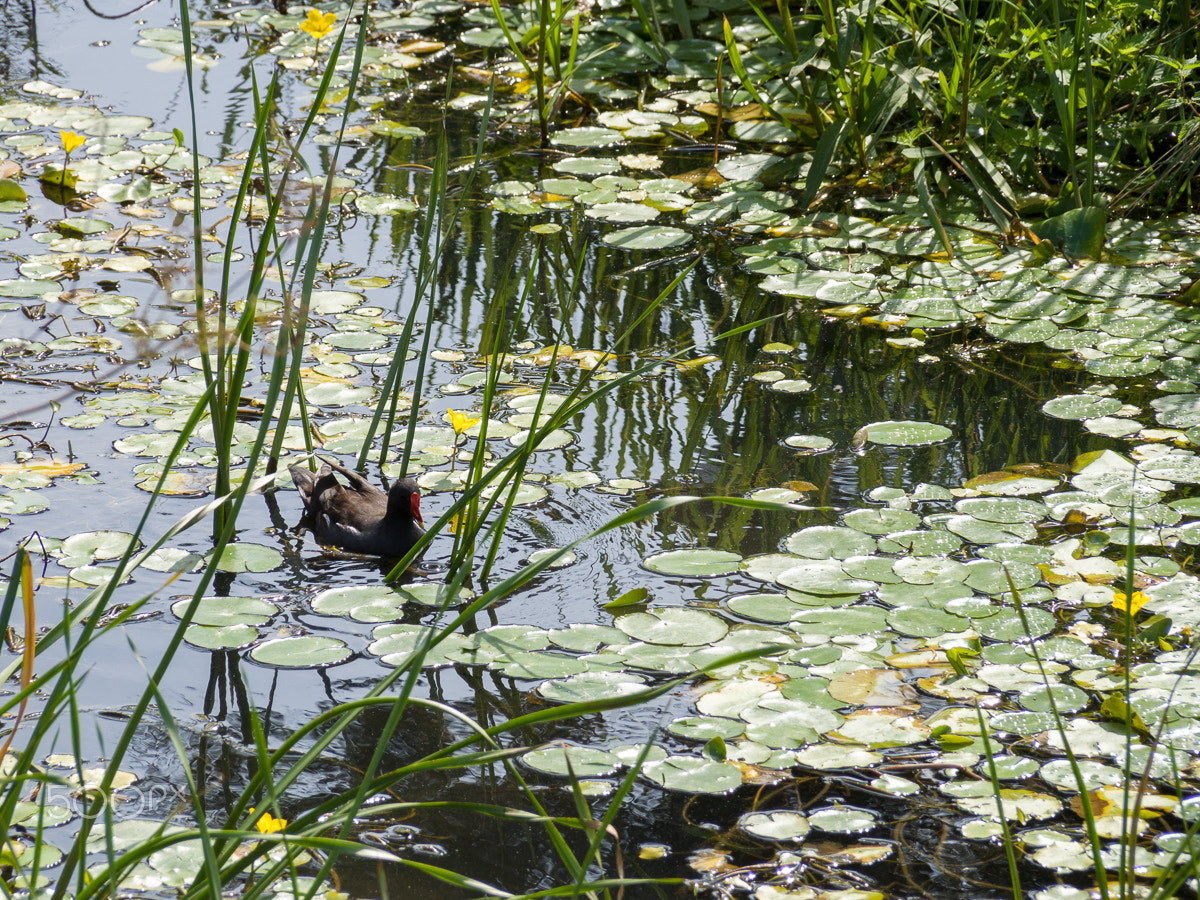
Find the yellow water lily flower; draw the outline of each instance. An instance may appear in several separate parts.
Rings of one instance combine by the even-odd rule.
[[[65,151],[68,155],[83,144],[87,138],[72,131],[60,131],[60,141]]]
[[[265,834],[270,834],[282,831],[288,824],[287,820],[274,817],[268,812],[259,817],[256,822],[256,826],[259,832]],[[256,811],[252,808],[248,811],[252,814]]]
[[[299,25],[300,29],[318,40],[328,34],[333,28],[337,20],[336,13],[322,13],[314,8],[308,11],[306,19]]]
[[[447,417],[455,433],[460,435],[468,429],[481,421],[480,417],[470,417],[468,414],[452,409],[447,411]]]
[[[1127,602],[1127,595],[1123,592],[1115,592],[1113,596],[1113,605],[1116,609],[1124,612],[1128,609],[1132,614],[1136,614],[1144,604],[1148,602],[1151,598],[1143,592],[1139,591],[1135,591],[1132,596],[1132,599]]]

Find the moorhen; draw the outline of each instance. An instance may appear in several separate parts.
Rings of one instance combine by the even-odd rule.
[[[423,521],[419,508],[419,487],[413,478],[403,478],[396,481],[386,494],[361,475],[334,462],[324,461],[316,475],[302,465],[290,466],[289,470],[305,506],[305,515],[298,527],[308,527],[321,542],[353,552],[391,558],[402,558],[424,534]],[[335,472],[341,474],[349,483],[349,488],[337,480]]]

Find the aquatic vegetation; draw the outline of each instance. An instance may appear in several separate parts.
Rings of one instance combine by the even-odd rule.
[[[27,671],[5,710],[39,709],[12,734],[2,815],[35,837],[9,849],[12,885],[87,896],[102,890],[325,890],[331,870],[361,872],[379,860],[454,884],[510,888],[434,840],[444,791],[481,820],[536,825],[566,884],[599,893],[634,880],[600,851],[623,840],[622,799],[731,796],[689,866],[708,892],[834,887],[831,871],[880,886],[928,852],[943,892],[1005,842],[1013,890],[1066,876],[1125,897],[1137,882],[1167,896],[1193,875],[1195,546],[1200,543],[1200,394],[1193,306],[1200,268],[1186,127],[1195,36],[1167,18],[1148,31],[1132,9],[821,4],[810,14],[738,4],[581,9],[552,3],[481,6],[426,0],[402,8],[240,9],[141,30],[139,46],[188,77],[218,72],[246,35],[279,64],[263,84],[247,69],[245,133],[100,109],[72,87],[30,80],[1,104],[0,234],[15,250],[0,292],[0,363],[13,385],[73,390],[0,436],[14,460],[0,468],[0,525],[24,548],[9,576],[3,624],[26,612],[8,672]],[[417,579],[301,552],[276,504],[277,471],[317,453],[418,483],[433,510]],[[84,672],[121,631],[151,669],[97,716]],[[130,473],[142,518],[76,511],[76,498],[115,488]],[[178,703],[196,679],[174,673],[199,658],[211,665],[200,729]],[[136,791],[145,804],[158,768],[177,785],[133,818],[115,812]],[[636,879],[688,873],[657,846]],[[150,733],[172,750],[143,768],[134,749]],[[213,745],[225,748],[219,800],[204,778]],[[917,835],[931,821],[955,838],[945,857]],[[494,776],[505,800],[467,790]],[[1116,215],[1166,205],[1153,222]],[[61,760],[58,724],[80,749]]]

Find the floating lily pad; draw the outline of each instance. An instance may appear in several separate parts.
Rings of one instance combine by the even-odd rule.
[[[611,246],[629,250],[666,249],[682,246],[691,241],[691,234],[681,229],[665,226],[636,226],[605,234],[601,241]]]
[[[861,744],[872,749],[906,746],[926,740],[930,732],[929,726],[914,718],[890,713],[867,710],[850,716],[833,733],[841,739]]]
[[[339,664],[351,658],[353,653],[343,640],[329,636],[301,635],[273,639],[258,645],[251,650],[249,655],[251,659],[263,665],[278,668],[315,668]]]
[[[623,139],[621,132],[613,129],[593,127],[579,127],[557,131],[551,137],[552,144],[576,147],[599,147],[608,146],[619,142]]]
[[[544,682],[536,691],[547,700],[560,703],[587,702],[610,699],[616,696],[627,696],[645,690],[645,681],[641,677],[630,673],[612,672],[586,672],[560,680]]]
[[[857,596],[876,587],[874,582],[850,577],[836,561],[811,561],[784,570],[774,579],[781,585],[806,593],[820,596],[839,595]]]
[[[829,807],[811,810],[809,816],[811,827],[830,833],[841,834],[855,834],[868,832],[874,828],[878,822],[878,814],[866,809],[839,805],[834,807]]]
[[[935,423],[912,421],[883,421],[864,426],[855,435],[856,442],[865,443],[875,443],[890,446],[920,446],[932,444],[948,439],[954,433],[949,429]]]
[[[213,626],[242,625],[258,626],[263,624],[280,611],[276,605],[262,598],[242,596],[205,596],[198,601],[188,600],[180,600],[171,605],[172,612],[181,619],[190,607],[192,611],[192,622],[197,625]]]
[[[996,792],[988,780],[967,783],[957,782],[944,785],[940,788],[942,792],[954,798],[957,805],[966,811],[975,814],[998,818],[1002,807],[1004,818],[1017,822],[1054,817],[1062,808],[1062,802],[1046,793],[1025,790],[1004,788]]]
[[[591,653],[603,646],[621,644],[628,640],[627,636],[617,628],[607,625],[575,623],[566,628],[550,630],[547,635],[551,643],[566,650],[582,653]]]
[[[553,652],[512,652],[506,658],[489,664],[491,668],[502,673],[508,678],[519,679],[539,680],[547,678],[559,678],[579,674],[590,669],[589,663],[577,657]]]
[[[782,594],[758,593],[754,594],[744,594],[728,598],[726,604],[731,611],[747,618],[765,622],[788,622],[797,609],[797,604],[786,595]]]
[[[907,510],[886,508],[872,509],[857,509],[846,514],[843,519],[846,525],[855,530],[874,535],[883,535],[896,531],[914,528],[920,523],[920,518],[915,514]]]
[[[948,633],[952,634],[967,629],[963,618],[950,612],[936,609],[910,607],[897,610],[889,615],[887,619],[889,625],[899,634],[915,637],[931,638]]]
[[[1037,537],[1037,529],[1033,525],[1024,523],[1002,523],[987,521],[968,515],[950,517],[945,524],[946,529],[956,534],[971,543],[984,545],[1008,542],[1019,542],[1030,541]]]
[[[783,843],[797,843],[804,840],[811,828],[806,815],[790,810],[762,810],[742,815],[738,820],[738,826],[754,839]]]
[[[642,776],[668,790],[689,793],[721,794],[730,792],[742,784],[741,770],[732,764],[694,757],[675,755],[659,761],[648,762],[642,770]]]
[[[785,542],[785,549],[790,553],[813,559],[844,559],[854,556],[867,555],[875,551],[876,547],[874,539],[853,528],[830,526],[814,526],[800,530],[788,537]]]
[[[1013,609],[999,609],[996,614],[989,617],[973,620],[973,627],[986,637],[1000,641],[1014,641],[1025,640],[1042,636],[1051,632],[1055,624],[1053,616],[1044,610],[1035,608],[1025,608],[1023,616]]]
[[[326,589],[314,597],[311,602],[312,610],[320,615],[343,616],[362,622],[384,622],[399,618],[406,598],[389,585],[357,585]]]
[[[1055,418],[1079,420],[1110,415],[1122,407],[1121,402],[1114,398],[1088,394],[1063,396],[1047,401],[1042,407],[1043,412]]]
[[[643,565],[650,570],[664,574],[692,577],[713,577],[729,574],[738,570],[743,558],[734,552],[702,548],[693,549],[669,551],[654,555],[644,560]]]
[[[132,535],[124,532],[108,530],[102,530],[72,535],[63,540],[57,553],[62,564],[69,567],[79,566],[98,560],[116,559],[121,557],[132,544],[135,548],[140,545]]]
[[[1046,505],[1038,501],[1015,498],[970,498],[959,501],[955,506],[958,511],[966,515],[982,521],[1006,524],[1036,522],[1047,514]]]
[[[704,742],[716,737],[726,740],[730,740],[741,735],[745,729],[745,723],[734,719],[711,716],[692,716],[673,720],[667,727],[669,732],[685,739]]]
[[[628,613],[617,618],[613,624],[631,638],[656,644],[672,646],[704,646],[719,640],[728,632],[728,625],[717,617],[704,611],[685,608],[666,608],[643,612]]]
[[[835,637],[847,635],[865,635],[879,633],[887,629],[886,610],[880,608],[854,607],[828,610],[800,610],[793,619],[792,627],[802,633],[826,634]]]
[[[833,446],[833,441],[827,437],[814,435],[793,435],[784,439],[785,445],[797,450],[817,452],[828,449]]]
[[[244,543],[230,543],[225,547],[216,563],[216,568],[221,571],[230,572],[271,572],[283,564],[283,558],[277,549],[259,544],[246,542]]]
[[[448,666],[454,661],[447,655],[469,648],[468,638],[456,632],[444,637],[436,647],[428,649],[429,642],[436,630],[428,626],[395,623],[379,625],[373,631],[374,640],[368,647],[369,652],[379,657],[382,663],[389,666],[405,666],[413,663],[418,652],[423,652],[422,665],[426,667]]]
[[[461,587],[453,595],[446,583],[439,581],[411,582],[396,587],[397,595],[407,601],[434,608],[451,607],[463,605],[473,599],[474,595],[467,587]]]
[[[808,561],[803,557],[793,554],[764,554],[748,558],[741,564],[741,571],[748,576],[757,580],[765,582],[774,582],[781,573],[799,564]]]
[[[939,556],[953,552],[961,546],[962,541],[957,535],[945,530],[925,530],[921,529],[893,533],[878,540],[878,552],[900,554],[910,554],[914,556]]]
[[[189,625],[184,634],[184,639],[192,645],[209,650],[233,650],[248,646],[258,638],[258,628],[245,624],[216,625]]]
[[[972,596],[972,589],[963,584],[948,580],[943,582],[898,584],[881,586],[877,595],[880,602],[892,607],[942,610],[951,602]],[[951,626],[945,630],[957,630]]]
[[[576,778],[597,778],[612,775],[622,762],[609,751],[592,748],[572,746],[548,747],[528,752],[521,757],[522,763],[537,771],[551,775],[570,776]]]

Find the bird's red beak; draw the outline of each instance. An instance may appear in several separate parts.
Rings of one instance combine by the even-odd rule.
[[[423,518],[419,509],[420,495],[419,493],[414,492],[410,498],[412,516],[419,524],[424,525]]]

